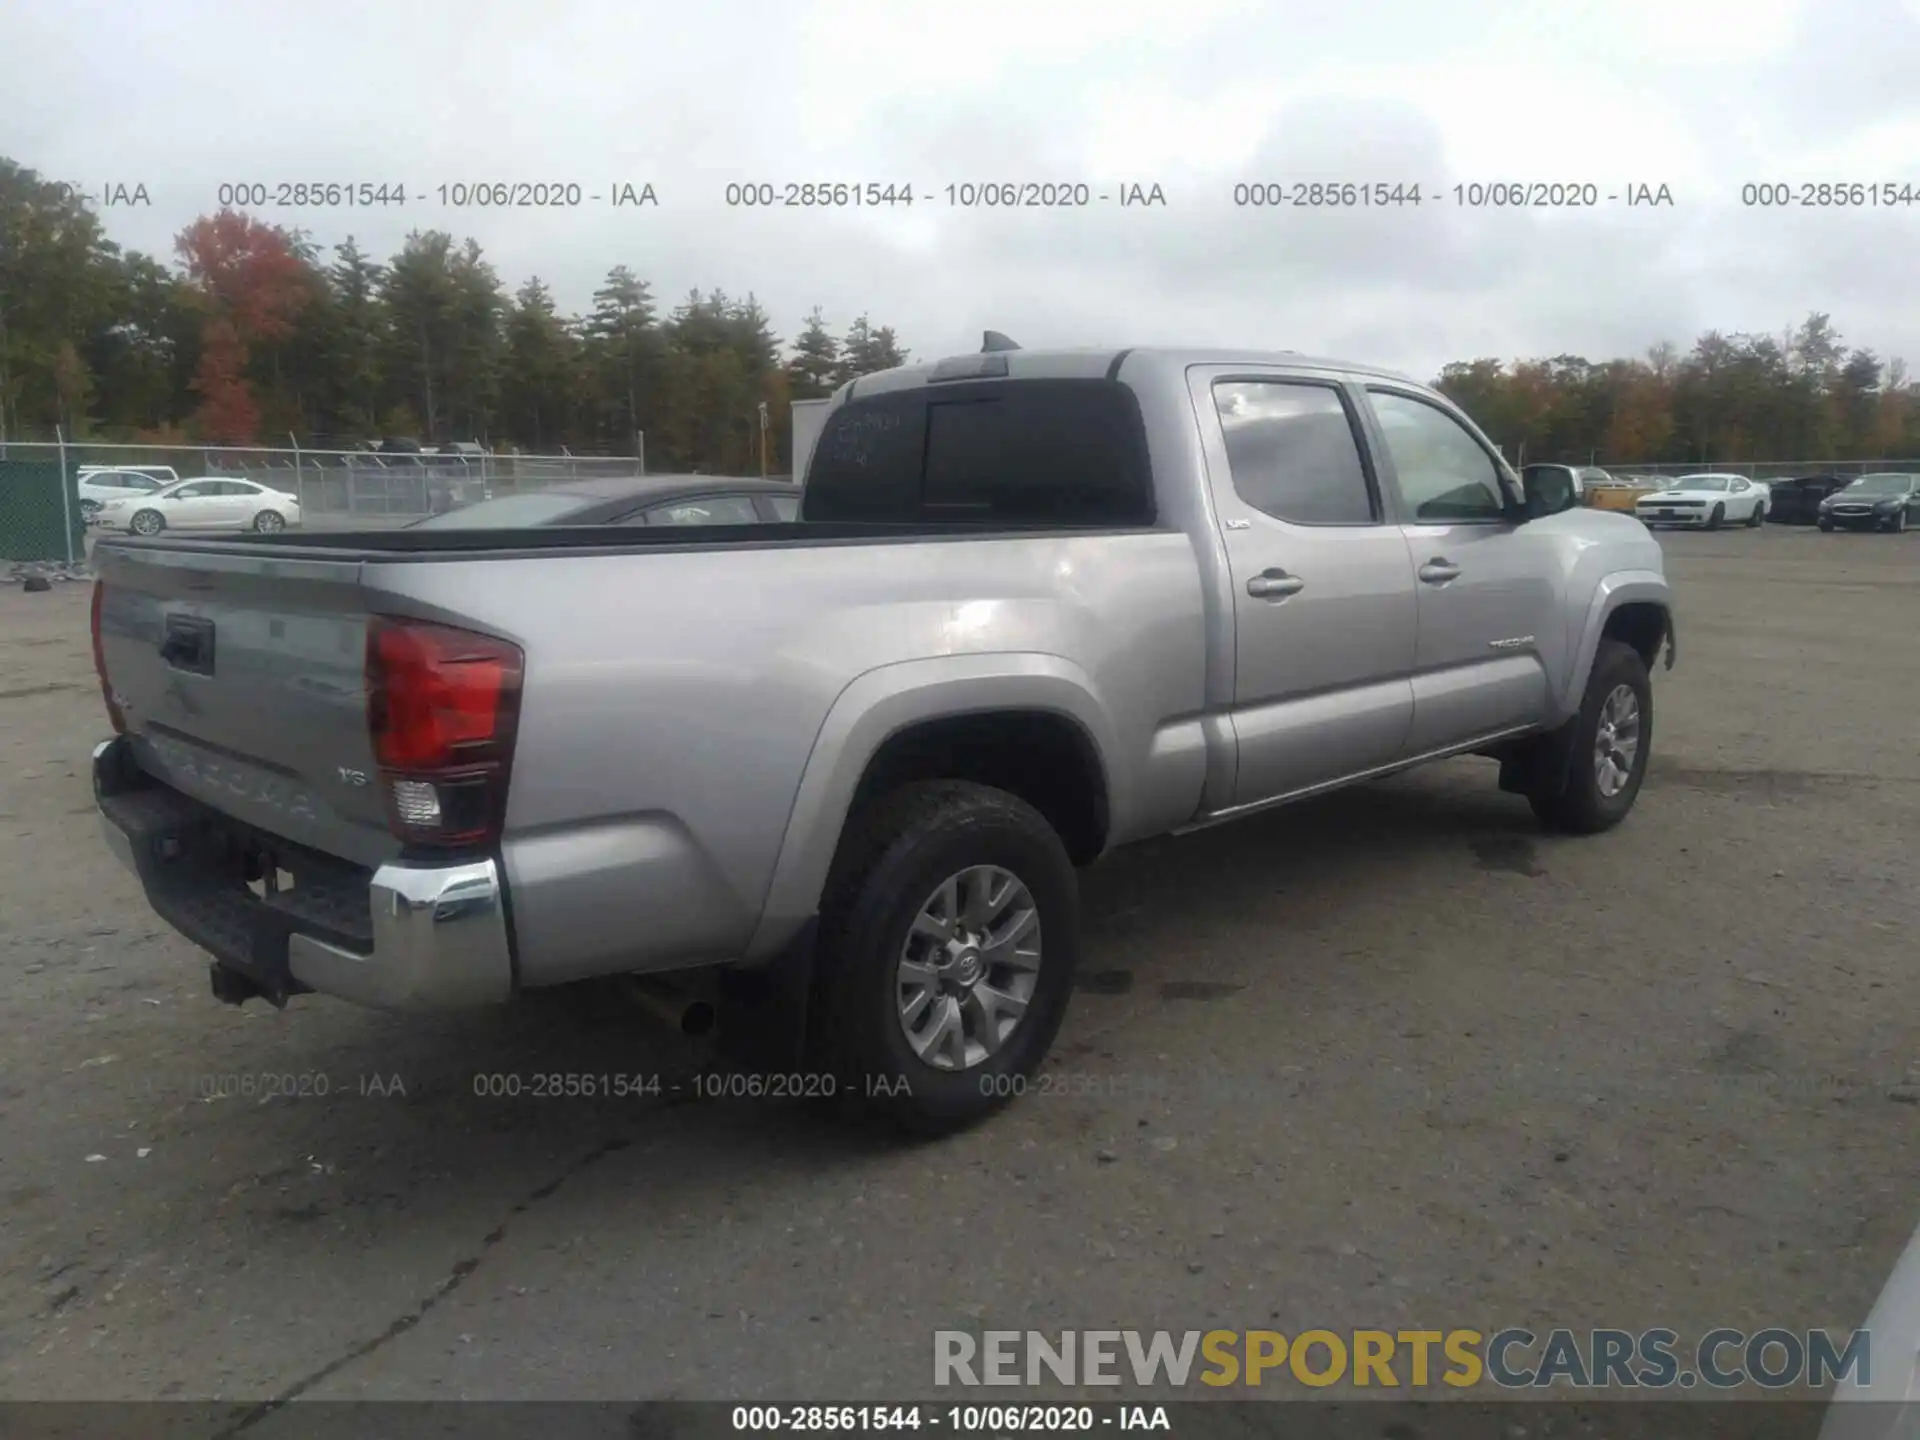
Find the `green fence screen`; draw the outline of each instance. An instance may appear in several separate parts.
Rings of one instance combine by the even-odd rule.
[[[20,562],[81,562],[85,560],[85,529],[77,496],[69,492],[70,481],[63,478],[61,465],[56,461],[0,460],[0,560]]]

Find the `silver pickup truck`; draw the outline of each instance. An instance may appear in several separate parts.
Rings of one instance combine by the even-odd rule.
[[[992,336],[983,352],[866,376],[839,389],[810,462],[798,522],[726,527],[493,529],[106,540],[97,549],[93,647],[115,736],[95,752],[95,780],[108,842],[137,873],[156,912],[213,955],[213,992],[230,1003],[316,991],[383,1008],[463,1007],[587,977],[703,973],[762,1038],[787,1036],[812,1075],[923,1127],[959,1124],[991,1110],[1042,1062],[1067,1006],[1078,956],[1076,869],[1129,842],[1213,824],[1443,756],[1485,755],[1548,826],[1595,833],[1629,812],[1649,762],[1652,668],[1674,633],[1660,547],[1635,518],[1581,508],[1549,472],[1528,490],[1468,419],[1426,385],[1380,370],[1285,352],[1024,351]]]

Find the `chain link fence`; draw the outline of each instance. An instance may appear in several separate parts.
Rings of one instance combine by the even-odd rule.
[[[17,458],[0,459],[0,560],[9,578],[24,578],[25,574],[78,569],[86,560],[85,536],[79,504],[56,461]]]
[[[0,443],[0,462],[38,462],[61,469],[69,490],[77,490],[83,471],[114,468],[139,471],[163,479],[200,477],[245,478],[297,497],[305,522],[323,527],[396,524],[486,498],[519,493],[582,478],[630,476],[645,471],[641,458],[505,454],[376,453],[363,450],[312,450],[297,448],[156,446],[70,441]]]

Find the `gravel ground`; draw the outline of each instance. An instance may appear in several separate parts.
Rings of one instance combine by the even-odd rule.
[[[1920,1215],[1916,929],[1920,909],[1920,540],[1770,528],[1666,540],[1683,614],[1679,666],[1657,678],[1655,761],[1634,817],[1603,838],[1546,839],[1484,761],[1459,761],[1108,860],[1086,876],[1087,970],[1044,1092],[968,1135],[902,1148],[770,1101],[481,1099],[475,1076],[563,1071],[688,1074],[687,1044],[574,994],[459,1019],[399,1019],[310,998],[282,1013],[214,1003],[202,956],[155,919],[97,837],[85,757],[105,726],[87,652],[84,585],[0,599],[0,1398],[889,1398],[932,1394],[932,1330],[943,1328],[1675,1327],[1857,1327]],[[325,1095],[204,1098],[219,1076],[280,1075]]]

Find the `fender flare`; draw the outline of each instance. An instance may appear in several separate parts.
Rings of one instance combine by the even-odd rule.
[[[919,722],[1001,710],[1043,711],[1076,722],[1091,743],[1105,786],[1112,830],[1131,809],[1126,773],[1114,763],[1120,747],[1108,712],[1090,676],[1075,662],[1043,652],[997,652],[936,657],[893,663],[864,672],[842,690],[820,726],[797,788],[758,923],[744,958],[750,963],[764,961],[814,916],[857,788],[873,757],[892,736]]]
[[[1667,641],[1671,647],[1673,630],[1672,589],[1664,576],[1656,570],[1615,571],[1600,578],[1588,606],[1579,636],[1571,651],[1573,658],[1562,692],[1555,698],[1555,724],[1561,723],[1578,711],[1608,617],[1625,604],[1643,602],[1657,603],[1667,616]],[[1669,648],[1668,663],[1670,669],[1674,652]]]

